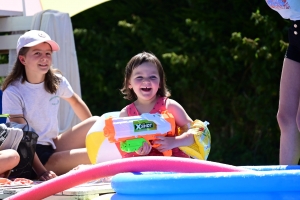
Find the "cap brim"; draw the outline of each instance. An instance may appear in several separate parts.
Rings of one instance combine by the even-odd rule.
[[[44,42],[48,43],[51,47],[52,51],[57,51],[61,48],[59,46],[55,41],[51,40],[38,40],[40,41],[35,41],[27,44],[23,46],[26,47],[32,47],[39,44]]]

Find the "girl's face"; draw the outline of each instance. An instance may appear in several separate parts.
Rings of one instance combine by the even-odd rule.
[[[157,67],[153,63],[149,62],[145,62],[135,68],[132,72],[129,82],[129,88],[134,90],[134,91],[137,96],[138,100],[151,100],[157,97],[156,96],[156,95],[159,88],[160,80],[159,73]]]
[[[39,83],[43,81],[44,81],[45,75],[48,71],[50,68],[52,64],[52,51],[51,46],[47,43],[42,43],[35,46],[29,48],[29,49],[25,56],[19,54],[19,58],[21,62],[25,67],[26,75],[29,82],[34,83]]]

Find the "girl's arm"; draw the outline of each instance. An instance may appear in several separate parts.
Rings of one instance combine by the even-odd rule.
[[[166,109],[171,113],[172,113],[175,119],[176,125],[180,127],[181,127],[187,124],[192,122],[192,120],[188,115],[184,109],[179,103],[174,100],[170,99],[167,99],[166,105]]]
[[[36,153],[35,153],[33,161],[33,166],[32,166],[34,170],[37,175],[37,178],[42,181],[45,181],[56,177],[56,174],[52,171],[48,171],[40,161],[40,160],[37,155]]]
[[[9,121],[14,122],[20,124],[26,124],[26,122],[23,117],[24,117],[23,114],[18,114],[16,115],[10,115],[9,117]]]
[[[68,98],[64,98],[70,105],[79,119],[83,121],[84,120],[92,116],[92,115],[88,107],[82,99],[75,93],[74,93],[72,97]]]
[[[194,143],[195,142],[193,134],[191,134],[186,132],[179,136],[173,137],[156,136],[158,140],[154,141],[154,143],[159,144],[161,145],[157,148],[157,149],[162,152],[175,148],[175,147],[188,146]],[[166,103],[166,107],[169,112],[174,116],[175,120],[177,126],[181,127],[188,124],[192,122],[192,120],[188,115],[182,106],[177,102],[171,99],[168,99]]]

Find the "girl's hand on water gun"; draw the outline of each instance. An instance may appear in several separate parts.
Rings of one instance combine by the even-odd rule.
[[[175,137],[168,137],[160,136],[156,136],[156,138],[153,142],[153,143],[156,147],[157,150],[161,152],[166,152],[164,151],[170,150],[176,147],[176,141]]]
[[[152,148],[152,147],[148,142],[144,142],[143,145],[135,152],[139,155],[145,155],[149,154]]]

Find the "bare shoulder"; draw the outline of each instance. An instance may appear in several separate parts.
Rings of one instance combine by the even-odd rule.
[[[176,101],[172,99],[167,99],[166,104],[166,106],[167,110],[171,111],[172,110],[179,110],[177,109],[181,110],[184,110],[184,108]]]
[[[186,112],[184,108],[176,101],[172,99],[167,99],[166,106],[166,108],[174,117],[177,125],[180,126],[186,125],[188,123],[192,121],[188,114]]]
[[[119,117],[127,117],[128,116],[127,111],[125,106],[120,112]]]

